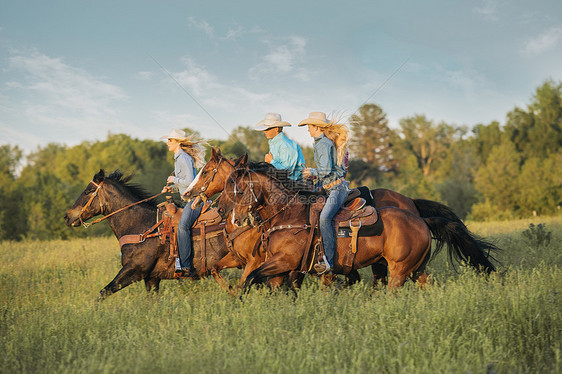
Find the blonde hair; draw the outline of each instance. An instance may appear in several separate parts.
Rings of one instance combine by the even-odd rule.
[[[196,169],[198,169],[204,166],[206,162],[205,157],[206,150],[205,145],[202,141],[196,141],[194,142],[188,139],[179,140],[181,139],[176,139],[180,144],[181,148],[193,158]]]
[[[329,126],[320,128],[323,133],[327,137],[332,140],[336,148],[337,156],[337,164],[341,166],[347,149],[347,145],[350,137],[350,133],[349,129],[346,124],[336,123],[341,121],[337,120],[332,119]]]

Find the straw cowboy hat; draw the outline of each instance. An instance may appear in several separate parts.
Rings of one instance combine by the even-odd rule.
[[[264,131],[271,128],[276,127],[280,127],[291,126],[291,124],[287,122],[282,121],[281,116],[280,114],[274,113],[267,113],[264,120],[261,121],[255,126],[255,130],[260,131]]]
[[[192,141],[191,139],[187,134],[185,131],[177,129],[172,129],[170,133],[161,137],[160,139],[173,139],[177,140],[181,142],[185,145],[190,145],[185,143],[187,143],[196,144],[200,142]]]
[[[311,112],[308,118],[300,122],[298,126],[313,125],[320,127],[328,127],[332,125],[332,123],[326,119],[326,114],[322,112]]]

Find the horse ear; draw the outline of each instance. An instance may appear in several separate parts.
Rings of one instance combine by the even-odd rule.
[[[247,163],[248,157],[247,153],[244,154],[244,155],[239,158],[235,161],[235,167],[239,167],[243,166]]]
[[[99,183],[103,181],[105,177],[105,173],[104,169],[100,169],[100,171],[94,175],[93,180],[95,183]]]
[[[211,159],[216,159],[217,155],[217,152],[215,148],[213,147],[211,147]]]
[[[218,147],[216,151],[217,155],[217,156],[221,156],[221,149],[219,148]]]

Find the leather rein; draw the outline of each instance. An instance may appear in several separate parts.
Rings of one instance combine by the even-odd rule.
[[[86,228],[88,228],[92,225],[100,222],[120,212],[130,208],[134,206],[145,202],[153,199],[159,196],[164,194],[165,192],[160,193],[139,201],[128,205],[106,215],[92,222],[86,222],[82,220],[82,215],[87,208],[92,204],[93,200],[98,194],[102,187],[104,183],[104,181],[97,183],[92,180],[90,183],[97,187],[86,204],[82,208],[79,215],[79,219],[82,225]],[[99,201],[101,214],[103,214],[104,208],[100,194]]]

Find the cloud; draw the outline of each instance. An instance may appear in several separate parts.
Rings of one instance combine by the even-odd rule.
[[[542,54],[555,49],[562,40],[562,27],[558,26],[559,27],[552,27],[544,32],[540,35],[533,39],[526,41],[524,47],[520,52],[527,55],[535,55]]]
[[[228,29],[224,36],[217,36],[214,27],[204,20],[198,20],[193,17],[188,17],[188,23],[190,27],[194,29],[202,32],[206,35],[212,40],[231,41],[235,41],[245,33],[245,28],[239,25],[233,27]],[[252,30],[251,32],[256,32]]]
[[[9,98],[1,100],[6,104],[2,113],[1,123],[5,124],[9,123],[12,128],[17,129],[11,132],[13,140],[18,140],[27,130],[29,142],[33,143],[40,139],[39,144],[52,141],[76,143],[87,138],[98,138],[106,135],[108,131],[130,133],[137,131],[135,127],[120,119],[121,115],[120,107],[128,100],[128,96],[120,87],[107,83],[84,70],[67,64],[60,58],[53,58],[34,49],[24,51],[15,51],[7,58],[8,66],[6,70],[11,79],[1,87],[0,95]]]
[[[214,38],[214,29],[210,24],[205,21],[201,21],[197,20],[193,17],[188,17],[188,22],[190,26],[191,27],[197,30],[201,31],[211,38],[211,39]]]
[[[249,70],[250,77],[254,79],[258,79],[260,75],[267,74],[284,74],[291,73],[300,80],[305,81],[309,79],[309,74],[302,68],[296,69],[297,64],[305,60],[307,40],[299,36],[293,36],[283,39],[280,44],[275,41],[267,40],[262,41],[268,46],[269,51],[260,62]]]
[[[69,109],[73,112],[89,116],[97,116],[105,114],[113,114],[114,101],[121,101],[127,99],[127,95],[117,86],[103,82],[81,69],[70,66],[58,58],[52,58],[35,50],[28,54],[19,54],[9,58],[9,66],[11,70],[23,73],[23,82],[14,81],[10,83],[11,87],[16,87],[30,94],[34,94],[42,98],[47,106],[54,106],[53,110],[62,108]]]
[[[473,8],[472,12],[478,15],[487,20],[492,21],[496,21],[499,19],[498,14],[498,0],[484,0],[481,6]]]

